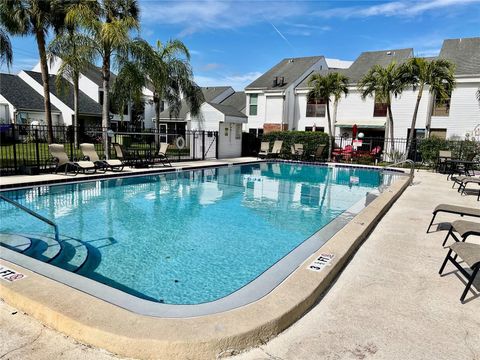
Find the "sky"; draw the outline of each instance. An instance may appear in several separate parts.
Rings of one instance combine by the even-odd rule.
[[[191,62],[197,83],[202,86],[230,86],[239,91],[284,58],[322,55],[326,57],[353,61],[363,51],[390,49],[413,48],[416,56],[436,56],[445,38],[480,37],[480,0],[440,0],[418,1],[407,0],[387,1],[280,1],[276,0],[262,1],[225,0],[171,1],[140,0],[141,18],[141,36],[153,44],[158,40],[181,39],[191,52]],[[31,69],[38,61],[37,45],[32,37],[12,38],[14,53],[14,63],[9,72],[16,73],[23,69]],[[2,72],[9,71],[3,66]]]

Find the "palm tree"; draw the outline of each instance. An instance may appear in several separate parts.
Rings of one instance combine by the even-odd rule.
[[[114,85],[115,98],[119,103],[119,107],[124,106],[126,101],[133,100],[137,102],[143,98],[142,89],[149,83],[153,89],[153,100],[156,117],[156,143],[159,144],[159,132],[161,104],[162,100],[166,101],[170,110],[170,114],[178,114],[183,98],[190,107],[190,113],[194,116],[198,115],[201,105],[204,101],[203,93],[193,79],[193,73],[189,63],[190,57],[189,52],[185,45],[179,40],[170,40],[164,44],[158,40],[154,48],[144,40],[138,39],[131,44],[131,60],[122,62],[123,65],[120,70]]]
[[[74,101],[74,118],[72,123],[74,131],[74,145],[77,149],[79,142],[78,136],[79,116],[79,78],[82,71],[91,66],[94,60],[94,53],[93,49],[94,45],[90,38],[81,33],[77,32],[75,28],[70,26],[59,34],[48,46],[48,54],[52,63],[61,59],[61,63],[58,70],[56,81],[56,87],[64,91],[65,83],[64,79],[71,81],[73,85]]]
[[[333,72],[326,75],[322,75],[318,73],[312,74],[308,81],[308,86],[313,87],[309,92],[307,96],[314,99],[323,100],[326,102],[326,107],[328,127],[329,142],[328,159],[330,161],[333,147],[334,135],[333,131],[334,127],[332,123],[330,112],[330,103],[332,96],[334,99],[334,103],[337,104],[341,97],[343,95],[347,96],[348,92],[348,78],[344,75],[337,72]]]
[[[48,143],[53,142],[53,133],[51,112],[50,95],[49,77],[46,52],[46,37],[50,29],[57,31],[62,28],[64,22],[65,8],[64,3],[55,1],[35,0],[0,0],[0,19],[8,32],[13,35],[27,36],[32,35],[35,37],[39,53],[44,93],[45,117],[48,129]]]
[[[447,98],[455,86],[454,70],[454,66],[450,61],[443,59],[437,59],[430,61],[423,58],[414,57],[408,60],[402,67],[403,76],[406,82],[412,85],[414,91],[418,88],[418,93],[410,129],[407,148],[407,154],[409,153],[413,142],[416,123],[419,106],[425,86],[429,86],[429,92],[438,98]]]
[[[102,125],[104,132],[104,149],[107,159],[109,154],[109,140],[107,134],[107,130],[110,126],[110,83],[112,63],[123,57],[122,54],[126,53],[132,40],[130,37],[130,30],[139,30],[139,8],[136,0],[104,0],[99,2],[95,1],[92,8],[92,1],[81,2],[72,6],[68,13],[66,18],[68,23],[73,23],[77,21],[84,27],[85,31],[91,38],[94,44],[94,50],[101,59],[102,85],[103,94]]]
[[[7,67],[9,67],[12,65],[13,57],[13,52],[10,40],[6,31],[3,27],[4,26],[0,26],[0,65],[4,63],[6,63]]]
[[[374,96],[376,100],[386,104],[387,110],[388,127],[389,127],[391,146],[391,154],[393,154],[395,150],[394,141],[394,121],[391,104],[392,95],[396,97],[403,91],[406,86],[406,82],[402,74],[400,67],[395,64],[395,61],[385,67],[378,65],[374,65],[360,81],[358,87],[361,92],[362,100],[369,96]]]

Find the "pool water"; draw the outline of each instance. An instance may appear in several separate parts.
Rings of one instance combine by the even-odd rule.
[[[29,255],[142,298],[169,304],[199,304],[225,297],[253,280],[308,238],[371,192],[391,181],[391,175],[377,171],[357,168],[339,168],[281,163],[264,163],[247,165],[205,169],[131,178],[123,178],[4,192],[4,195],[58,223],[62,242],[59,253],[50,258],[45,254],[53,249],[52,241],[46,241],[46,236],[52,237],[52,228],[6,202],[0,202],[0,233],[26,234],[44,245],[30,251]],[[78,261],[73,267],[72,262],[76,257]]]

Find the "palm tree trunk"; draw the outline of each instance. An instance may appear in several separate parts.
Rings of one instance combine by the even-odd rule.
[[[407,158],[410,151],[413,143],[416,124],[417,117],[419,106],[423,93],[424,84],[422,83],[419,88],[419,92],[417,96],[417,99],[412,119],[408,141],[407,150],[406,149]]]
[[[75,149],[77,149],[79,145],[78,133],[79,129],[79,78],[78,74],[74,74],[73,78],[74,92],[74,117],[73,121],[74,139],[74,145]]]
[[[44,98],[45,118],[47,125],[47,138],[49,144],[53,143],[54,139],[52,119],[51,112],[50,93],[49,78],[49,74],[46,55],[45,42],[45,36],[43,30],[36,30],[36,37],[37,43],[40,59],[40,63],[42,78],[44,93]]]
[[[389,100],[387,106],[388,119],[389,123],[390,141],[391,141],[390,148],[391,154],[393,155],[395,150],[394,137],[394,130],[393,126],[394,126],[393,116],[390,99]]]
[[[154,96],[155,116],[155,128],[156,132],[155,139],[157,149],[159,149],[160,143],[160,122],[159,124],[160,116],[160,99],[157,93],[155,91]]]
[[[102,71],[103,93],[102,118],[102,124],[104,147],[104,151],[106,159],[109,159],[109,139],[107,131],[110,127],[109,91],[110,69],[110,56],[105,54],[103,58]]]
[[[328,161],[331,161],[332,148],[333,146],[332,127],[330,111],[329,104],[329,100],[326,101],[327,118],[328,124],[329,138],[328,157]]]

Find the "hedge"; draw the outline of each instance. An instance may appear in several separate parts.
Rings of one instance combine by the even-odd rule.
[[[292,131],[279,131],[275,132],[272,132],[262,135],[262,141],[269,141],[271,146],[275,140],[281,140],[283,141],[281,153],[285,155],[291,154],[291,146],[294,144],[303,144],[305,154],[313,154],[320,145],[324,144],[328,144],[328,135],[323,132]]]
[[[453,158],[457,158],[465,160],[471,160],[480,157],[480,144],[477,142],[469,140],[464,140],[460,141],[456,140],[448,140],[431,137],[431,138],[420,140],[419,148],[423,161],[423,162],[432,164],[436,162],[440,150],[451,150]]]

